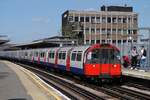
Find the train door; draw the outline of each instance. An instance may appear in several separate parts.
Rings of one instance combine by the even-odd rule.
[[[50,64],[54,64],[55,62],[55,58],[54,60],[55,55],[55,51],[54,50],[50,50],[48,53],[48,61]]]
[[[59,51],[58,54],[58,60],[59,68],[63,70],[66,70],[66,51]]]
[[[73,51],[71,54],[70,62],[71,60],[70,64],[72,73],[73,71],[74,73],[74,71],[76,67],[77,66],[75,61],[76,59],[77,51]]]
[[[46,54],[45,50],[40,50],[40,56],[39,54],[40,58],[40,63],[45,63],[46,61]]]
[[[83,55],[82,51],[78,51],[76,57],[75,64],[77,68],[78,72],[77,70],[77,73],[82,74],[83,74],[83,63],[82,62],[83,58],[82,60]]]

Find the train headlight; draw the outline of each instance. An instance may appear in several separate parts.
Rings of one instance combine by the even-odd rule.
[[[112,66],[115,68],[118,66],[116,64]]]
[[[95,67],[95,65],[92,66]]]

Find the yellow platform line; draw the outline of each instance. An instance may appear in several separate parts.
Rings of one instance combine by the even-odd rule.
[[[37,77],[37,78],[40,78],[36,75],[30,71],[24,68],[21,67],[20,68],[23,72],[26,73],[28,76],[31,77],[35,82],[38,83],[38,85],[40,85],[40,87],[42,87],[48,93],[49,96],[52,96],[57,99],[56,100],[61,100],[61,98],[49,90],[49,89],[44,86],[43,84],[41,84],[41,82],[38,81],[38,79],[34,78]],[[31,74],[33,74],[31,75]],[[34,75],[32,76],[32,75]],[[30,73],[30,74],[29,74]],[[33,77],[34,76],[34,77]]]

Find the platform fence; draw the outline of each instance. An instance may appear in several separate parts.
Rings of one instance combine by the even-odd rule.
[[[125,55],[129,56],[130,60],[131,58],[131,51],[133,46],[134,48],[134,45],[137,49],[138,55],[139,53],[138,59],[140,59],[140,51],[142,46],[144,46],[144,48],[145,48],[147,52],[146,57],[146,66],[149,67],[150,70],[150,46],[148,42],[146,43],[132,43],[122,44],[118,44],[118,48],[120,49],[121,53],[121,57]]]

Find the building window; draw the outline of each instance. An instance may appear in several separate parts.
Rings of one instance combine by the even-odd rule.
[[[131,21],[131,18],[128,18],[128,23],[132,22]]]
[[[126,43],[127,40],[123,40],[123,43]]]
[[[123,23],[127,23],[127,18],[123,18]]]
[[[86,17],[86,22],[89,22],[89,17]]]
[[[89,40],[86,40],[86,44],[89,44]]]
[[[133,40],[133,42],[137,42],[137,40]]]
[[[137,18],[132,19],[134,20],[134,23],[137,23]]]
[[[89,28],[86,28],[86,33],[89,33]]]
[[[111,17],[108,17],[107,20],[108,23],[111,23]]]
[[[95,33],[95,29],[93,27],[91,30],[91,33]]]
[[[91,17],[91,23],[95,23],[95,17]]]
[[[117,19],[114,17],[113,16],[112,21],[113,23],[117,23]]]
[[[105,43],[105,40],[102,40],[102,43]]]
[[[79,17],[77,15],[75,18],[75,22],[78,22],[79,21]]]
[[[73,16],[69,16],[68,18],[69,22],[73,22]]]
[[[106,17],[102,17],[102,23],[106,23]]]
[[[122,19],[120,18],[118,18],[118,23],[122,23]]]
[[[107,29],[107,34],[110,34],[111,33],[111,29]]]
[[[100,43],[100,40],[96,40],[96,43]]]
[[[114,29],[113,28],[112,33],[116,33],[116,29]]]
[[[104,33],[105,35],[106,31],[103,27],[102,32],[103,35]]]
[[[117,40],[112,40],[112,44],[113,42],[115,45],[116,41]]]
[[[118,40],[118,43],[121,43],[121,40]]]
[[[100,29],[98,27],[96,30],[96,33],[100,33]]]
[[[128,30],[128,34],[131,34],[131,30]]]
[[[123,30],[123,34],[127,34],[127,30]]]
[[[100,17],[96,17],[96,23],[100,23]]]
[[[120,34],[122,30],[120,29],[118,29],[118,33]]]
[[[91,44],[94,44],[95,42],[95,40],[91,40]]]
[[[137,30],[133,30],[133,34],[137,34]]]
[[[84,17],[80,17],[80,22],[84,22]]]

